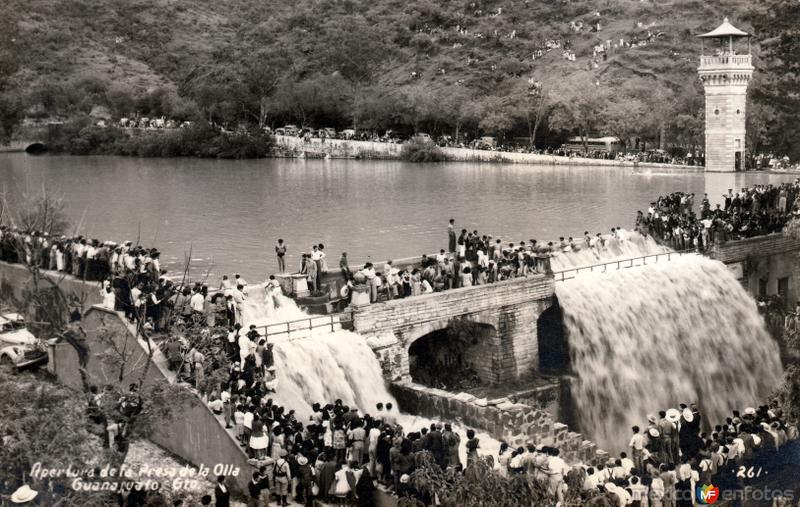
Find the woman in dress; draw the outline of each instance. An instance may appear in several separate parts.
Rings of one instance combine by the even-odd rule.
[[[249,441],[249,446],[253,458],[260,459],[266,456],[266,450],[268,446],[268,438],[264,430],[263,424],[261,420],[255,419],[252,424],[252,429]]]

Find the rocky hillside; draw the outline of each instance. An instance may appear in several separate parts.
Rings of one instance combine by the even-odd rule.
[[[433,94],[428,104],[441,104],[442,98],[460,94],[472,100],[495,95],[522,82],[550,80],[555,88],[571,83],[580,88],[593,84],[634,86],[642,90],[662,89],[678,96],[697,86],[698,33],[714,28],[726,16],[743,29],[750,29],[747,20],[751,3],[744,0],[431,0],[142,0],[5,0],[2,12],[10,36],[3,41],[7,52],[17,55],[8,82],[29,98],[27,104],[41,116],[68,115],[106,105],[116,116],[133,112],[189,116],[197,108],[212,119],[345,124],[355,116],[370,116],[369,103],[380,103],[382,107],[398,96]],[[386,119],[381,126],[426,122],[430,130],[432,120],[389,109],[380,113]]]

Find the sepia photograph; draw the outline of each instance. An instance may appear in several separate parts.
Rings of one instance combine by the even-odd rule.
[[[0,0],[0,507],[763,507],[800,507],[800,0]]]

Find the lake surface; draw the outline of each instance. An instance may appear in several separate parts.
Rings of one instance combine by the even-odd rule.
[[[351,264],[414,256],[446,247],[448,218],[454,218],[457,226],[514,242],[533,238],[544,240],[608,231],[615,226],[632,227],[637,209],[643,209],[659,195],[674,191],[696,192],[698,204],[707,190],[715,203],[727,188],[739,188],[750,184],[793,180],[795,175],[742,174],[730,175],[677,172],[651,172],[615,167],[568,167],[463,163],[429,164],[377,161],[275,159],[248,161],[106,157],[36,156],[0,153],[0,186],[11,203],[22,193],[37,193],[43,186],[64,196],[73,231],[99,240],[137,241],[160,248],[165,266],[178,271],[191,247],[192,277],[202,277],[211,269],[210,282],[215,283],[223,273],[239,272],[250,282],[260,281],[277,269],[273,247],[279,236],[288,243],[287,268],[298,269],[300,253],[317,243],[325,244],[330,266],[336,266],[341,252],[347,251]]]

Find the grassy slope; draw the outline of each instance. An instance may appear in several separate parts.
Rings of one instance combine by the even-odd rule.
[[[188,77],[235,74],[239,62],[255,51],[284,51],[291,56],[296,76],[330,70],[320,56],[326,30],[348,29],[347,15],[363,15],[371,25],[380,27],[394,51],[379,77],[383,83],[393,86],[411,84],[411,71],[416,71],[433,90],[463,81],[464,85],[487,94],[500,82],[521,76],[562,75],[617,84],[635,77],[660,79],[677,91],[695,77],[699,44],[693,35],[715,27],[726,15],[747,30],[741,19],[746,13],[748,0],[679,0],[659,2],[632,0],[489,0],[485,1],[319,0],[96,0],[8,0],[3,10],[17,16],[20,30],[15,43],[24,57],[16,81],[27,88],[41,82],[66,82],[86,75],[139,88],[175,87]],[[628,39],[647,30],[635,29],[634,22],[657,23],[649,30],[666,33],[656,44],[617,52],[595,69],[586,69],[592,46],[604,40]],[[530,55],[545,38],[571,39],[578,61],[569,63],[555,50],[533,63]],[[570,32],[569,21],[582,19],[587,24],[597,18],[603,23],[602,33]],[[456,24],[468,28],[469,36],[456,33]],[[515,29],[516,39],[504,38]],[[501,7],[501,15],[488,15]]]

